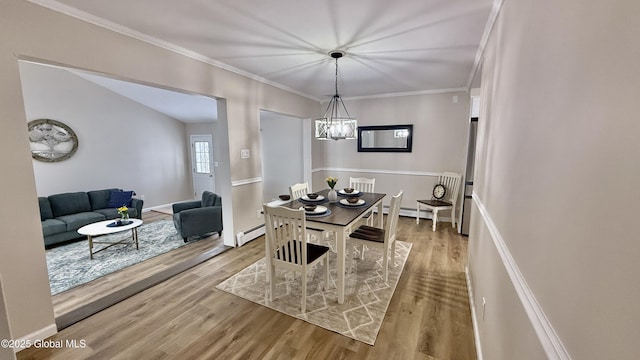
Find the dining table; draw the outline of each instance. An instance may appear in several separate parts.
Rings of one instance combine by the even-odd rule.
[[[359,225],[358,222],[367,214],[370,209],[377,207],[377,214],[370,214],[377,217],[375,224],[378,228],[383,228],[383,205],[382,200],[387,194],[359,192],[356,194],[348,194],[341,190],[338,191],[338,199],[335,203],[327,201],[329,188],[315,193],[324,199],[313,201],[307,198],[294,199],[280,205],[294,209],[297,209],[307,204],[316,204],[328,208],[325,214],[311,214],[307,213],[306,217],[307,227],[335,233],[336,242],[337,264],[337,293],[338,303],[344,303],[345,288],[346,242],[348,235]],[[364,202],[357,205],[351,205],[340,201],[352,196],[356,196]]]

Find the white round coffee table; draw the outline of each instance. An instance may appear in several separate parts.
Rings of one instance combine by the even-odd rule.
[[[86,225],[77,230],[79,234],[87,236],[89,241],[90,258],[93,259],[93,255],[114,245],[125,243],[130,240],[136,245],[136,249],[139,249],[138,244],[137,228],[143,224],[143,221],[139,219],[130,219],[131,223],[126,225],[116,226],[111,227],[106,225],[114,224],[116,220],[106,220]],[[111,234],[120,232],[130,230],[132,231],[132,239],[127,238],[117,242],[93,241],[93,237],[96,236]],[[107,244],[109,245],[99,249],[94,252],[93,250],[94,244]]]

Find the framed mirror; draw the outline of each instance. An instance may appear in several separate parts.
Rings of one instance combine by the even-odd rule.
[[[78,139],[76,134],[70,127],[63,123],[52,119],[39,119],[28,122],[28,129],[32,158],[40,161],[49,162],[58,162],[70,158],[76,151],[78,147]]]
[[[412,141],[413,125],[386,125],[384,126],[364,126],[358,127],[358,152],[412,152]]]

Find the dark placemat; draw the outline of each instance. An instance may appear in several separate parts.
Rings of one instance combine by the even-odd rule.
[[[310,214],[305,212],[307,218],[308,217],[320,217],[327,216],[331,214],[331,210],[329,209],[327,209],[327,211],[322,213],[316,214]]]
[[[106,225],[108,227],[119,227],[129,225],[133,223],[133,221],[123,221],[119,223],[118,222],[114,222]]]

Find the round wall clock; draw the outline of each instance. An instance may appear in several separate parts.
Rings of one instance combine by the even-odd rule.
[[[70,158],[76,151],[78,147],[78,140],[76,134],[70,127],[63,123],[55,120],[47,119],[39,119],[28,122],[28,129],[32,158],[40,161],[49,162],[58,162]]]
[[[444,185],[440,184],[436,184],[433,189],[433,191],[432,193],[434,198],[438,200],[442,200],[445,196],[446,192],[446,189]]]

